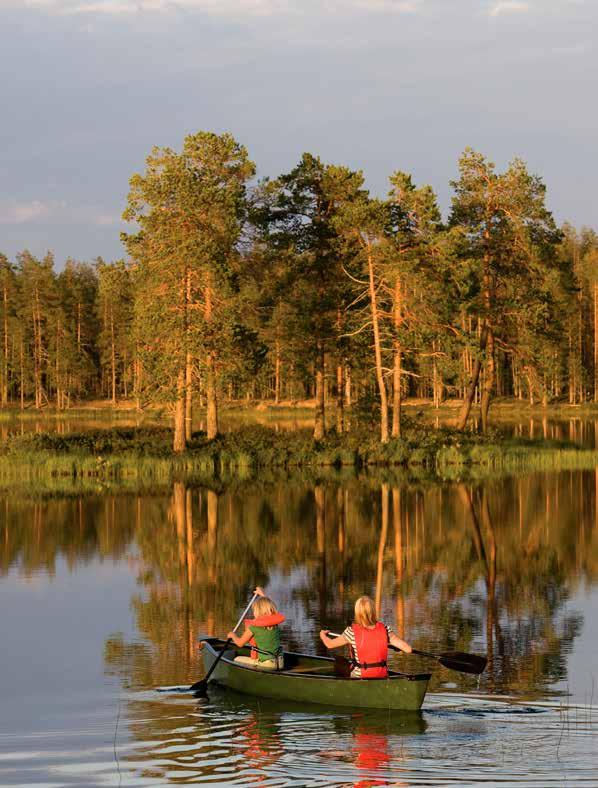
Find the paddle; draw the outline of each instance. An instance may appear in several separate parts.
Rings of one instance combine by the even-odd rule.
[[[440,654],[434,654],[413,648],[412,653],[416,655],[435,659],[446,668],[465,673],[477,675],[482,673],[486,669],[487,657],[461,652],[444,652]],[[396,652],[402,650],[389,643],[388,647]],[[335,633],[329,632],[329,637],[340,637]]]
[[[193,691],[200,695],[205,695],[207,692],[208,681],[222,657],[232,641],[230,638],[228,639],[204,678],[189,687],[189,691]],[[233,630],[235,633],[242,623],[258,595],[254,594],[251,600],[239,619]]]
[[[485,670],[487,662],[487,657],[458,651],[450,652],[443,652],[439,655],[415,649],[411,652],[417,655],[436,659],[440,664],[449,669],[464,673],[476,675],[480,674]]]

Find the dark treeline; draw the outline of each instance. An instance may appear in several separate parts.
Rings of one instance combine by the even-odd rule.
[[[401,435],[401,407],[404,396],[462,401],[457,426],[466,427],[473,404],[479,404],[484,430],[493,396],[510,396],[533,403],[598,401],[598,236],[590,229],[558,228],[546,206],[544,183],[516,159],[501,173],[483,156],[467,148],[460,159],[448,220],[443,221],[432,188],[415,185],[408,174],[396,170],[390,177],[387,199],[373,198],[364,187],[363,173],[305,154],[294,169],[276,179],[251,183],[255,170],[246,150],[230,136],[201,132],[186,138],[181,152],[156,147],[148,157],[145,173],[132,176],[124,217],[134,228],[122,236],[128,261],[83,263],[70,260],[57,274],[51,253],[40,260],[25,251],[13,262],[0,255],[0,397],[2,405],[66,408],[83,397],[135,398],[140,409],[154,400],[171,404],[175,416],[174,450],[183,450],[191,434],[193,403],[206,407],[208,438],[218,434],[218,401],[229,399],[315,400],[315,438],[321,438],[326,428],[346,429],[345,410],[377,414],[382,442]]]

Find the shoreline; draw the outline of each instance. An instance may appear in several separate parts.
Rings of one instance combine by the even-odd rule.
[[[4,489],[71,480],[77,484],[96,485],[106,482],[129,485],[201,480],[222,483],[258,478],[262,475],[309,474],[390,474],[405,480],[453,481],[478,479],[520,473],[567,470],[591,470],[598,467],[598,449],[587,449],[573,442],[501,436],[497,430],[486,436],[412,424],[401,438],[382,444],[365,429],[341,435],[331,432],[320,442],[314,441],[308,429],[278,431],[263,425],[245,426],[208,441],[202,432],[195,433],[187,451],[176,455],[171,449],[171,431],[161,427],[117,428],[68,433],[34,432],[11,436],[0,442],[0,486]]]

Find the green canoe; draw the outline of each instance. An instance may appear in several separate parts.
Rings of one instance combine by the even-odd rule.
[[[333,658],[285,652],[284,657],[285,668],[281,671],[262,669],[234,662],[235,655],[248,655],[248,648],[227,650],[213,672],[210,680],[220,685],[243,693],[275,699],[335,706],[411,711],[417,711],[421,708],[427,689],[431,674],[405,674],[390,671],[387,679],[354,679],[335,676]],[[205,668],[208,672],[226,642],[216,638],[202,638]]]

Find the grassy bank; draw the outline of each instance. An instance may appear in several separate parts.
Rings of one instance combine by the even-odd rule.
[[[249,478],[265,469],[284,471],[299,469],[392,469],[408,471],[412,475],[449,479],[503,473],[551,470],[588,469],[598,467],[598,451],[581,448],[569,443],[507,438],[496,432],[486,436],[416,425],[412,421],[401,438],[384,445],[377,440],[374,430],[363,430],[340,436],[330,432],[323,441],[315,442],[309,430],[279,431],[257,425],[241,428],[209,442],[203,433],[195,433],[186,453],[176,455],[171,452],[172,432],[165,428],[134,428],[98,430],[62,435],[54,433],[32,433],[9,437],[0,444],[0,484],[5,487],[14,484],[52,484],[59,479],[94,485],[110,482],[137,485],[167,483],[172,480],[238,479]]]

